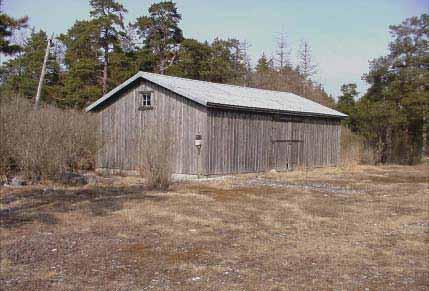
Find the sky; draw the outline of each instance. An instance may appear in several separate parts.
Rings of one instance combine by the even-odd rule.
[[[357,83],[359,92],[364,93],[367,87],[361,76],[368,71],[368,61],[386,54],[390,37],[388,29],[389,25],[398,24],[409,17],[429,12],[429,0],[263,0],[176,0],[179,11],[182,15],[181,27],[185,37],[205,41],[210,41],[217,37],[224,38],[237,38],[250,44],[249,52],[253,65],[263,52],[267,55],[273,55],[276,50],[276,40],[280,32],[286,33],[292,50],[291,57],[296,60],[300,40],[309,41],[314,59],[318,66],[319,71],[315,79],[323,84],[326,91],[335,97],[339,95],[341,85],[347,83]],[[89,18],[89,0],[3,0],[3,11],[15,17],[28,15],[30,25],[56,35],[66,32],[75,21]],[[135,0],[117,0],[128,9],[127,22],[134,21],[138,16],[146,15],[149,5],[157,1]]]

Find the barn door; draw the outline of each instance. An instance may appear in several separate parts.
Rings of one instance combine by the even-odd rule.
[[[296,122],[290,119],[281,118],[277,117],[278,118],[273,118],[272,135],[272,165],[273,169],[280,171],[285,171],[294,169],[298,165],[299,161],[301,146],[302,142],[299,138],[299,129]]]
[[[275,140],[277,141],[273,141],[273,168],[277,170],[278,171],[286,171],[290,169],[291,149],[290,144],[286,143],[288,142],[281,141]]]

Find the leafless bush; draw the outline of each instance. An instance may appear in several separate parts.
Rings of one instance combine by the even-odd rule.
[[[167,124],[166,124],[164,129],[145,128],[143,131],[141,141],[141,160],[140,173],[142,177],[146,179],[147,186],[153,189],[167,190],[171,184],[172,168],[172,164],[171,160],[172,156],[171,148],[172,142],[169,128],[171,127]]]
[[[19,172],[32,179],[47,178],[52,178],[65,171],[83,169],[89,169],[94,167],[95,154],[98,148],[97,137],[97,124],[94,116],[73,110],[63,110],[50,106],[44,106],[35,112],[31,103],[24,99],[18,98],[1,104],[1,110],[0,119],[2,136],[0,140],[0,172],[4,175]]]

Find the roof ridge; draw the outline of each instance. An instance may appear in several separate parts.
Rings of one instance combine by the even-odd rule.
[[[255,88],[229,84],[217,83],[212,82],[159,74],[148,72],[138,71],[135,75],[116,87],[93,103],[86,108],[86,111],[90,111],[128,86],[141,78],[149,81],[161,86],[186,98],[205,106],[209,104],[223,104],[229,106],[242,106],[250,110],[259,108],[263,109],[310,114],[318,115],[333,116],[341,118],[348,116],[332,108],[290,92],[284,91],[278,91]]]
[[[231,84],[214,82],[202,80],[198,80],[187,78],[175,76],[158,74],[152,72],[140,71],[141,73],[155,75],[163,77],[166,77],[178,79],[195,82],[199,82],[203,83],[214,84],[222,86],[238,87],[238,88],[254,90],[281,93],[286,93],[293,94],[301,98],[304,98],[292,92],[286,91],[282,91],[265,89],[250,87],[237,85]],[[307,100],[312,101],[312,100],[307,99]]]
[[[177,79],[182,80],[203,83],[213,84],[221,86],[229,86],[231,87],[243,89],[251,91],[252,90],[266,92],[280,93],[284,93],[291,94],[299,98],[301,98],[307,101],[329,109],[332,110],[336,111],[335,109],[319,103],[313,100],[304,97],[289,91],[281,91],[265,89],[256,88],[252,87],[248,87],[230,84],[211,82],[210,81],[198,80],[193,79],[174,76],[158,74],[152,72],[140,71],[141,73],[146,74]]]

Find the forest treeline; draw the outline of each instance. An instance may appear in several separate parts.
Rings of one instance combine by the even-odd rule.
[[[83,108],[140,70],[200,80],[254,87],[288,91],[299,94],[323,104],[333,106],[334,102],[320,85],[310,80],[316,74],[308,43],[303,41],[296,67],[292,67],[289,44],[283,34],[279,39],[279,48],[275,57],[266,57],[264,53],[259,59],[256,67],[252,69],[250,57],[247,52],[248,44],[233,38],[223,39],[217,38],[210,42],[186,38],[184,33],[180,27],[181,17],[175,3],[169,1],[152,4],[146,13],[128,24],[124,23],[124,18],[127,12],[126,8],[117,1],[109,0],[90,0],[90,17],[86,20],[77,20],[67,32],[56,37],[50,53],[45,84],[42,95],[44,101],[65,108]],[[33,29],[21,42],[23,48],[15,57],[2,65],[0,74],[2,95],[34,98],[48,37],[45,31]]]
[[[342,94],[338,99],[337,109],[349,115],[349,118],[344,122],[346,126],[363,137],[367,145],[375,151],[375,163],[400,163],[413,164],[419,162],[428,151],[429,93],[429,15],[424,14],[419,17],[412,17],[404,21],[399,25],[390,25],[390,32],[392,40],[389,44],[389,53],[385,56],[380,57],[370,61],[369,72],[362,77],[369,85],[369,89],[359,100],[355,84],[346,84],[341,87]]]
[[[429,20],[427,14],[407,19],[401,24],[390,27],[392,38],[389,48],[389,54],[371,61],[369,72],[362,77],[369,83],[369,90],[359,98],[355,84],[344,84],[341,89],[342,93],[337,102],[325,92],[321,84],[313,81],[318,69],[312,58],[310,44],[302,40],[296,58],[292,58],[291,47],[285,34],[278,35],[275,53],[271,56],[262,54],[253,66],[247,51],[249,44],[234,38],[212,40],[203,42],[185,37],[186,33],[181,28],[182,17],[174,2],[164,1],[152,4],[147,12],[126,24],[124,20],[128,10],[116,0],[89,0],[89,19],[78,20],[64,33],[54,38],[47,65],[47,72],[42,93],[42,102],[62,108],[81,109],[140,70],[194,79],[267,89],[292,92],[327,106],[335,108],[350,116],[343,124],[363,138],[365,146],[375,151],[374,162],[416,163],[421,159],[427,140],[429,68],[428,35]],[[0,65],[0,99],[20,98],[34,99],[49,35],[45,31],[28,28],[28,18],[14,19],[0,11],[0,52],[11,57]]]

